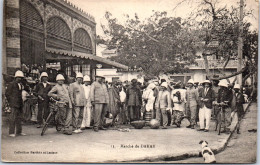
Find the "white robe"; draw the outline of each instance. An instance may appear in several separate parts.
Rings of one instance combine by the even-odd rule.
[[[91,113],[92,109],[92,106],[90,100],[90,91],[91,85],[86,86],[86,85],[83,84],[83,87],[86,99],[86,106],[84,107],[83,118],[81,126],[82,128],[86,127],[90,127],[91,117],[92,111]]]

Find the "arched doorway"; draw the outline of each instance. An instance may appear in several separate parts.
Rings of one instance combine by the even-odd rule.
[[[39,13],[33,5],[28,2],[24,0],[20,0],[20,23],[21,37],[20,35],[21,43],[21,63],[24,64],[29,65],[36,64],[43,65],[45,47],[44,46],[44,28],[43,21]]]

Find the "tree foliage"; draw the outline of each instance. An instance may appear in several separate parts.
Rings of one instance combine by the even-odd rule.
[[[117,49],[119,55],[111,59],[132,67],[141,68],[147,74],[158,76],[161,73],[176,73],[188,71],[189,66],[196,63],[195,60],[199,56],[196,56],[197,51],[201,51],[205,62],[205,69],[207,74],[210,79],[214,79],[212,74],[209,70],[208,59],[212,59],[215,56],[219,57],[220,63],[224,64],[223,68],[218,70],[223,74],[219,79],[227,78],[242,73],[251,74],[256,71],[257,65],[258,39],[258,35],[256,31],[250,31],[251,24],[244,19],[243,24],[243,32],[242,36],[244,40],[243,55],[245,59],[246,67],[241,71],[233,74],[229,76],[225,75],[225,68],[231,59],[237,59],[239,25],[239,4],[236,7],[218,6],[218,0],[203,0],[199,2],[197,10],[192,13],[190,17],[186,19],[167,16],[167,12],[155,12],[148,18],[141,21],[136,13],[132,19],[129,15],[125,15],[125,20],[122,24],[107,11],[105,17],[107,22],[106,25],[102,25],[106,37],[99,40],[107,45],[109,49]],[[244,18],[250,16],[253,12],[244,10]]]
[[[143,21],[140,20],[137,14],[131,19],[129,15],[125,15],[126,19],[124,23],[119,23],[117,19],[112,17],[111,13],[106,12],[105,16],[107,21],[107,25],[102,25],[104,32],[107,36],[106,44],[109,49],[117,49],[119,55],[115,57],[112,57],[112,59],[132,67],[141,68],[147,74],[157,76],[161,73],[178,73],[187,71],[189,65],[195,62],[196,47],[197,46],[188,28],[185,28],[185,25],[180,17],[176,18],[172,17],[168,17],[166,12],[154,12],[153,15]]]

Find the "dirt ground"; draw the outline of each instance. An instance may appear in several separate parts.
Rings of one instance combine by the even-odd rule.
[[[254,163],[256,162],[257,152],[257,132],[250,132],[247,130],[257,129],[257,108],[256,103],[255,103],[251,105],[250,110],[246,115],[242,121],[240,129],[242,134],[238,134],[234,133],[226,149],[220,153],[216,155],[215,154],[217,162],[218,163]],[[202,157],[198,158],[191,158],[184,160],[179,161],[163,162],[166,163],[202,163],[204,162]]]

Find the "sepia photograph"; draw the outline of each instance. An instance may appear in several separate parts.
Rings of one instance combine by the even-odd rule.
[[[257,140],[258,60],[259,0],[59,0],[0,0],[3,6],[1,27],[2,41],[2,78],[1,161],[11,163],[156,163],[182,164],[193,163],[248,164],[257,163]]]

